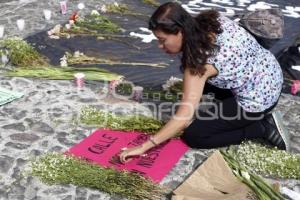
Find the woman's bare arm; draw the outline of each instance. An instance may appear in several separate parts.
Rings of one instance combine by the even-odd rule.
[[[153,138],[154,142],[157,144],[161,143],[170,138],[171,138],[184,129],[191,121],[195,111],[197,108],[202,95],[205,83],[208,78],[217,74],[217,70],[211,65],[206,65],[206,71],[204,75],[200,76],[191,74],[188,69],[185,70],[183,84],[184,84],[183,91],[183,98],[178,109],[176,113],[165,125]],[[143,148],[145,151],[153,147],[153,143],[149,141],[143,144]]]
[[[176,113],[159,132],[148,141],[139,146],[134,147],[129,149],[123,147],[120,157],[120,162],[125,162],[129,161],[131,156],[140,155],[156,145],[165,141],[171,138],[186,127],[192,119],[195,109],[197,109],[200,99],[202,95],[205,83],[208,78],[217,74],[217,70],[211,65],[206,65],[206,70],[205,74],[201,76],[193,76],[187,69],[184,73],[184,91],[183,98]]]

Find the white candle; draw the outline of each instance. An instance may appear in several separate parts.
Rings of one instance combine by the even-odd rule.
[[[48,20],[52,19],[51,18],[51,10],[45,9],[43,11],[45,19]]]
[[[17,24],[18,28],[20,31],[24,30],[25,26],[25,20],[23,19],[19,19],[18,21],[17,19]]]
[[[1,56],[1,60],[2,64],[4,64],[5,65],[9,60],[7,56],[8,55],[2,54]]]
[[[0,37],[1,39],[4,35],[4,26],[2,25],[0,25]]]
[[[142,100],[143,92],[143,87],[138,86],[134,86],[132,90],[133,90],[133,99],[136,101],[140,102]]]
[[[84,3],[79,3],[77,7],[78,7],[79,10],[81,10],[85,8],[85,7]]]
[[[67,2],[65,1],[60,1],[61,12],[62,14],[66,14],[67,12]]]

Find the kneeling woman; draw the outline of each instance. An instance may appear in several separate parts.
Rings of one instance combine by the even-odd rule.
[[[183,83],[184,92],[181,104],[176,113],[162,129],[148,141],[140,146],[128,149],[124,148],[119,158],[123,163],[131,156],[140,155],[154,146],[172,137],[183,130],[182,139],[187,145],[193,148],[212,148],[241,143],[244,139],[264,138],[281,149],[286,149],[285,139],[277,127],[271,114],[267,114],[274,108],[278,101],[282,89],[283,77],[281,69],[275,57],[267,50],[260,46],[250,34],[233,21],[215,11],[206,11],[194,17],[182,8],[180,4],[173,2],[162,4],[154,13],[149,22],[149,29],[153,31],[159,42],[159,47],[169,54],[175,54],[182,53],[182,64],[181,69],[184,74]],[[212,91],[219,102],[205,113],[197,112],[198,105],[202,95]]]

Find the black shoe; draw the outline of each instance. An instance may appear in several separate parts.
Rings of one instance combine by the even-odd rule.
[[[267,114],[262,121],[263,124],[266,130],[265,131],[266,133],[265,138],[270,144],[275,146],[279,149],[284,150],[289,150],[288,140],[289,142],[289,140],[287,132],[284,128],[281,117],[279,113],[275,111],[270,114]]]

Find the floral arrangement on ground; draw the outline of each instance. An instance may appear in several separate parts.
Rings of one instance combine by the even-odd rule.
[[[238,146],[231,146],[230,150],[228,151],[239,163],[253,172],[261,174],[268,177],[295,179],[300,180],[300,155],[287,152],[288,151],[279,150],[276,148],[264,145],[260,143],[248,141],[249,142],[245,142]]]
[[[31,162],[30,170],[26,172],[26,176],[35,176],[45,183],[50,185],[57,184],[73,184],[79,186],[98,189],[111,195],[119,195],[126,198],[134,200],[146,199],[153,200],[162,199],[163,195],[167,192],[167,189],[162,187],[143,177],[137,174],[126,171],[119,171],[114,169],[101,167],[100,165],[91,163],[73,156],[60,153],[49,153],[39,157],[35,160]]]
[[[47,59],[38,52],[28,43],[21,38],[17,37],[10,37],[3,40],[0,40],[0,49],[5,49],[7,52],[10,61],[14,66],[21,67],[31,67],[29,68],[42,67],[49,66],[48,61]]]
[[[70,80],[74,79],[74,74],[80,72],[85,73],[86,80],[100,80],[105,81],[118,80],[123,77],[115,73],[110,72],[107,70],[91,67],[67,67],[69,66],[61,67],[56,67],[49,64],[47,59],[43,56],[32,46],[24,40],[20,38],[16,37],[11,37],[0,41],[0,48],[5,49],[0,52],[4,52],[8,55],[8,59],[14,67],[14,69],[6,71],[5,75],[11,77],[18,77],[37,78],[57,80]]]
[[[129,131],[136,131],[145,133],[152,134],[156,133],[163,125],[163,122],[160,121],[151,117],[148,117],[140,115],[118,115],[103,111],[101,111],[94,107],[90,106],[86,106],[81,109],[80,118],[80,122],[84,124],[98,126],[96,127],[106,128],[114,130]]]

